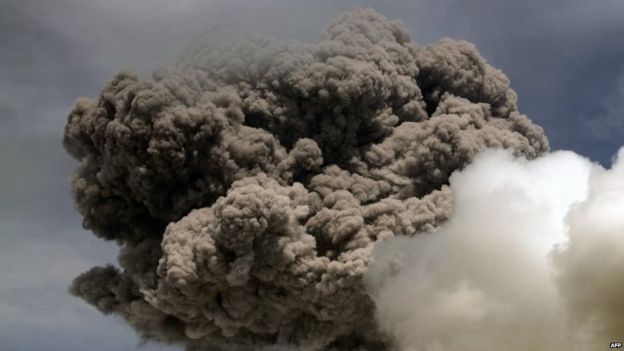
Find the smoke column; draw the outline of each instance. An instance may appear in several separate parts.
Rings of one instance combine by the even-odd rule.
[[[191,350],[291,345],[306,350],[369,348],[377,351],[392,344],[395,337],[401,347],[430,347],[426,340],[412,341],[406,324],[393,320],[394,308],[387,297],[404,296],[404,310],[395,314],[415,322],[413,334],[436,336],[443,329],[461,328],[443,319],[410,295],[437,298],[436,290],[449,288],[451,303],[457,294],[476,306],[461,317],[493,324],[488,312],[506,304],[503,291],[489,290],[468,279],[464,282],[452,270],[468,269],[453,240],[443,231],[430,249],[409,238],[406,244],[415,250],[406,256],[417,266],[435,251],[444,263],[423,274],[406,268],[393,278],[383,279],[383,262],[395,253],[386,246],[365,282],[375,244],[391,238],[434,237],[431,233],[450,218],[455,200],[460,202],[459,217],[467,201],[448,187],[450,175],[470,163],[479,152],[489,148],[505,148],[517,156],[532,160],[549,150],[543,131],[518,111],[516,97],[504,73],[488,65],[471,43],[444,39],[430,46],[416,46],[401,22],[389,20],[369,9],[358,9],[335,18],[319,43],[280,42],[264,37],[226,32],[209,33],[192,42],[174,67],[158,70],[147,80],[125,71],[115,76],[96,99],[79,98],[70,113],[64,136],[66,150],[81,163],[73,176],[73,196],[87,228],[100,238],[119,244],[119,266],[96,267],[76,278],[69,290],[106,314],[122,315],[144,338],[185,344]],[[583,238],[577,247],[572,245],[558,255],[560,284],[572,306],[585,306],[576,314],[579,319],[605,306],[593,305],[592,295],[575,288],[576,271],[565,268],[583,264]],[[522,240],[514,232],[508,235],[500,228],[499,237],[477,240],[479,229],[465,236],[486,247],[500,245],[499,252],[512,251],[511,242]],[[485,213],[474,219],[495,229],[502,219]],[[495,259],[487,263],[504,278],[503,269],[519,269],[517,264],[500,265]],[[560,207],[583,197],[566,187]],[[480,181],[484,187],[494,181],[501,168],[491,168]],[[532,273],[541,265],[518,253]],[[550,243],[530,240],[540,255]],[[423,281],[396,282],[415,273]],[[529,277],[538,283],[549,280],[540,274]],[[545,225],[534,218],[531,222],[536,230]],[[556,293],[547,285],[544,300]],[[428,315],[436,324],[430,325],[421,319]],[[559,219],[543,212],[542,220]],[[573,181],[559,172],[561,181]],[[448,255],[441,244],[449,242]],[[452,219],[446,228],[461,220]]]
[[[450,185],[454,201],[453,213],[449,220],[432,233],[413,237],[398,237],[379,244],[374,251],[374,262],[366,276],[377,306],[377,315],[382,329],[393,335],[397,350],[575,350],[600,350],[608,348],[610,341],[621,341],[624,336],[624,215],[624,147],[611,170],[606,170],[571,152],[556,152],[532,161],[513,157],[509,152],[491,151],[480,154],[472,164],[451,176]]]

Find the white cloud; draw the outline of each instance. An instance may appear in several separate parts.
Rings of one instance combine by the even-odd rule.
[[[617,341],[622,327],[622,305],[624,266],[624,182],[624,147],[613,170],[607,171],[572,152],[556,152],[533,161],[514,159],[508,152],[486,151],[463,171],[453,174],[450,183],[454,197],[454,211],[450,220],[435,232],[414,237],[398,237],[376,246],[374,262],[367,278],[377,309],[378,319],[383,329],[395,338],[399,351],[549,350],[601,350],[610,339]]]

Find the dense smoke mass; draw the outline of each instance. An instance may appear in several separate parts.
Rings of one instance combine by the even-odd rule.
[[[397,351],[473,351],[494,350],[595,351],[608,349],[610,342],[621,342],[624,329],[624,280],[624,147],[611,169],[607,170],[571,152],[560,151],[529,161],[499,150],[483,152],[466,168],[453,174],[450,181],[454,202],[453,215],[433,233],[411,237],[397,237],[376,245],[365,279],[371,291],[381,329],[390,334]]]
[[[375,243],[395,237],[411,237],[432,231],[450,217],[454,202],[448,185],[450,175],[468,164],[481,151],[488,148],[506,148],[530,160],[549,150],[542,129],[518,112],[516,96],[504,74],[486,63],[471,43],[446,39],[429,46],[416,46],[402,23],[389,20],[369,9],[358,9],[335,18],[319,43],[279,42],[269,38],[226,32],[209,33],[195,40],[172,68],[157,70],[149,80],[124,71],[108,82],[97,99],[79,99],[70,113],[64,136],[65,149],[81,163],[73,178],[74,200],[87,228],[103,239],[114,240],[120,245],[119,267],[95,267],[74,280],[70,290],[103,312],[122,316],[144,337],[160,341],[184,343],[191,350],[291,345],[310,350],[367,348],[378,350],[388,345],[388,332],[377,327],[374,304],[363,282]]]

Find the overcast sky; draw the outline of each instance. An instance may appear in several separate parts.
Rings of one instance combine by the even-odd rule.
[[[545,128],[553,149],[570,149],[607,165],[624,138],[624,0],[515,1],[475,0],[470,1],[410,0],[393,1],[197,0],[118,0],[96,1],[74,0],[1,0],[0,5],[0,351],[53,350],[177,350],[152,344],[140,345],[133,331],[117,318],[102,315],[93,308],[65,293],[72,278],[90,267],[115,261],[116,249],[113,244],[99,240],[81,228],[80,218],[72,207],[68,178],[75,164],[63,151],[60,141],[68,110],[78,96],[95,97],[108,79],[121,69],[130,69],[146,75],[156,68],[173,63],[177,53],[193,35],[215,26],[232,26],[263,34],[306,41],[317,41],[326,22],[341,12],[357,6],[369,6],[388,17],[401,19],[410,30],[414,41],[420,44],[431,43],[445,36],[473,41],[490,64],[505,71],[519,96],[520,111]]]

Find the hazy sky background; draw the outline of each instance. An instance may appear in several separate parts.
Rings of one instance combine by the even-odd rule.
[[[78,96],[95,97],[108,79],[121,69],[131,69],[147,75],[154,69],[174,62],[177,53],[194,35],[214,26],[232,26],[263,34],[306,41],[317,40],[327,22],[341,12],[357,6],[369,6],[388,17],[401,19],[411,31],[413,40],[420,44],[431,43],[445,36],[473,41],[490,64],[506,72],[519,98],[520,111],[545,128],[553,149],[570,149],[607,165],[624,138],[624,0],[491,1],[479,0],[468,1],[412,0],[391,1],[199,0],[118,0],[96,1],[72,0],[1,0],[0,5],[0,351],[51,350],[177,350],[149,343],[141,347],[133,331],[118,318],[103,316],[93,308],[65,293],[69,282],[81,272],[93,266],[115,261],[116,249],[113,244],[98,239],[81,228],[81,219],[72,206],[68,178],[75,164],[63,150],[60,142],[68,110]]]

